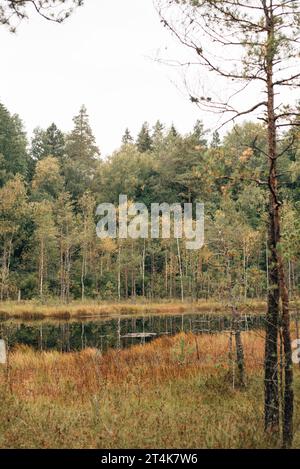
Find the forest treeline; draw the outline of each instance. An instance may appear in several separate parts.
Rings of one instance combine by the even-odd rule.
[[[267,145],[266,130],[263,124],[248,122],[237,125],[221,139],[217,131],[210,137],[202,122],[198,121],[188,134],[182,136],[174,126],[168,127],[159,121],[152,125],[144,122],[136,139],[127,128],[117,150],[107,158],[102,158],[90,126],[87,111],[84,105],[73,119],[73,130],[66,134],[53,123],[46,129],[36,128],[30,143],[18,115],[13,115],[0,103],[0,300],[9,300],[39,298],[43,300],[56,297],[63,301],[74,299],[122,299],[140,297],[152,299],[168,298],[195,299],[203,298],[228,299],[228,292],[237,299],[257,298],[266,294],[268,286],[268,274],[266,228],[267,212]],[[96,205],[106,201],[118,205],[119,194],[126,194],[130,201],[145,203],[148,208],[153,202],[168,203],[205,202],[205,246],[199,250],[186,250],[184,240],[169,239],[99,239],[96,235]],[[290,296],[296,295],[298,290],[300,236],[299,207],[300,176],[299,153],[299,131],[294,130],[280,136],[279,147],[286,148],[293,132],[292,143],[280,159],[281,200],[283,200],[281,249],[287,274]]]

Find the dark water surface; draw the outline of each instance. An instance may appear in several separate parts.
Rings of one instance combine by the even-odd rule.
[[[64,352],[78,351],[88,347],[97,348],[102,351],[106,351],[111,348],[125,348],[137,344],[144,343],[166,334],[173,335],[181,331],[197,333],[216,333],[231,330],[231,317],[224,315],[208,315],[191,313],[193,314],[131,317],[110,317],[81,321],[25,321],[12,320],[0,321],[0,338],[4,338],[11,349],[20,344],[27,345],[39,350],[56,350]],[[264,329],[265,324],[263,315],[253,315],[249,316],[241,316],[240,327],[242,331],[258,329]]]

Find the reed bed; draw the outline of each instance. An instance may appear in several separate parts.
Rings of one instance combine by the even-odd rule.
[[[67,304],[55,303],[45,304],[34,301],[8,302],[0,302],[0,318],[5,319],[9,318],[24,319],[35,319],[52,318],[63,319],[93,317],[99,315],[132,315],[155,314],[181,314],[189,312],[206,312],[211,314],[229,311],[228,306],[221,302],[210,300],[202,300],[195,302],[167,302],[155,303],[139,302],[135,303],[127,302],[114,303],[96,302],[90,302],[84,303],[78,302],[74,302]],[[242,312],[253,313],[264,311],[266,305],[263,300],[250,300],[241,306]]]

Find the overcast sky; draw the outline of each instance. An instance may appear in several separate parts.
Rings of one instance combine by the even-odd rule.
[[[102,154],[106,155],[118,147],[123,131],[128,125],[134,136],[146,119],[152,124],[158,119],[169,125],[173,122],[182,133],[190,130],[197,118],[205,118],[174,85],[181,82],[177,69],[158,64],[154,59],[159,55],[176,54],[177,43],[162,26],[151,0],[86,0],[84,6],[78,9],[74,15],[62,25],[51,23],[34,16],[29,22],[23,22],[14,36],[2,26],[0,31],[1,51],[0,100],[12,113],[18,113],[23,120],[29,135],[37,125],[46,128],[53,120],[63,131],[69,131],[72,127],[72,119],[83,103],[87,106],[92,127]]]

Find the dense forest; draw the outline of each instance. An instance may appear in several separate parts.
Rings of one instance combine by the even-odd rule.
[[[156,49],[155,61],[179,69],[186,97],[199,111],[202,119],[214,114],[214,130],[200,120],[184,135],[171,122],[140,122],[137,136],[127,127],[111,155],[105,157],[98,146],[84,105],[73,119],[73,129],[68,133],[50,121],[48,128],[37,127],[31,136],[27,135],[21,119],[0,103],[0,292],[1,314],[0,364],[1,408],[0,414],[1,438],[4,448],[31,447],[157,448],[299,447],[299,365],[299,346],[300,206],[300,102],[297,98],[300,85],[300,2],[292,0],[200,0],[156,0],[152,1],[162,28],[177,42],[174,58],[171,45],[151,43],[151,50]],[[126,195],[131,207],[138,201],[150,209],[152,204],[205,204],[205,244],[197,250],[187,250],[186,238],[172,237],[130,239],[119,236],[103,239],[97,236],[98,204],[107,203],[118,207],[120,195]],[[89,17],[98,19],[89,43],[82,25],[94,26],[83,19],[72,33],[82,32],[93,56],[102,58],[98,78],[112,69],[106,65],[104,51],[115,61],[114,40],[120,45],[130,27],[136,45],[147,33],[148,18],[140,17],[136,31],[130,21],[137,13],[117,8],[108,15],[98,7],[106,2],[95,2]],[[19,26],[34,16],[52,23],[64,23],[85,0],[0,0],[0,24],[15,34]],[[127,48],[121,74],[140,70],[134,42]],[[131,80],[122,82],[120,93],[130,95],[133,104],[140,99]],[[67,68],[74,49],[79,59],[86,54],[74,41],[62,61]],[[156,104],[161,99],[153,82],[146,91]],[[67,85],[73,78],[57,61],[54,71],[61,70]],[[104,17],[105,41],[99,40],[100,18]],[[87,77],[92,76],[92,67],[78,60]],[[145,344],[147,338],[151,342],[124,352],[122,345]],[[35,73],[46,90],[51,81]],[[23,76],[22,62],[16,59],[20,71],[11,75]],[[117,13],[122,17],[120,32],[116,26]],[[179,107],[174,103],[174,119],[178,119]],[[292,299],[295,312],[291,315],[288,300]],[[41,354],[21,344],[29,345],[46,353]],[[253,314],[265,306],[265,315]],[[90,87],[84,76],[82,90]],[[114,25],[111,36],[105,26]],[[118,108],[129,109],[120,100]],[[101,131],[109,132],[116,122]],[[115,219],[122,220],[120,208]],[[109,101],[109,111],[117,107]],[[133,122],[127,112],[125,122]]]
[[[267,139],[264,124],[247,122],[236,125],[222,139],[217,131],[211,134],[199,120],[187,135],[181,135],[172,124],[170,128],[159,121],[151,124],[144,122],[136,138],[126,129],[117,150],[107,158],[102,157],[90,126],[87,109],[83,106],[73,120],[73,130],[66,134],[53,123],[46,129],[36,128],[30,142],[25,132],[20,117],[12,114],[1,103],[0,108],[0,249],[1,262],[0,300],[9,300],[39,298],[44,301],[55,298],[65,301],[73,299],[122,299],[142,297],[152,299],[185,299],[214,298],[227,301],[229,281],[231,291],[238,300],[265,296],[268,286],[268,252],[266,234],[267,187],[262,181],[267,179]],[[99,239],[96,235],[96,205],[103,202],[118,204],[120,194],[127,194],[129,201],[144,202],[148,208],[152,202],[166,203],[205,202],[205,246],[197,251],[186,250],[184,240],[169,239]],[[279,145],[285,149],[293,131],[293,144],[281,155],[279,172],[281,198],[284,202],[282,213],[282,238],[281,247],[287,274],[290,296],[297,294],[299,271],[299,210],[300,170],[298,158],[299,135],[295,129],[281,136]]]

